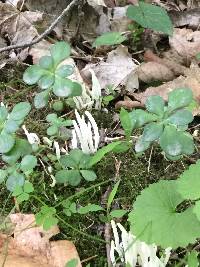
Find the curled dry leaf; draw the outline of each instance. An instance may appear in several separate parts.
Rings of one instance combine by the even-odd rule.
[[[83,75],[86,77],[90,76],[88,69],[93,69],[102,88],[106,89],[108,86],[112,86],[115,88],[120,85],[125,85],[126,89],[130,92],[132,92],[136,89],[137,89],[139,85],[138,82],[138,78],[136,73],[136,69],[138,66],[133,60],[131,56],[128,52],[127,48],[123,46],[119,46],[118,48],[114,50],[109,53],[106,61],[102,61],[98,64],[88,64],[82,71]],[[133,79],[135,82],[129,83],[129,79]],[[134,76],[135,80],[133,77]]]
[[[78,261],[78,266],[81,266],[79,257],[75,247],[72,242],[64,240],[49,242],[50,237],[60,232],[59,231],[58,227],[53,227],[50,231],[45,231],[40,227],[35,226],[35,218],[33,214],[11,214],[10,217],[11,221],[16,225],[14,231],[14,237],[8,237],[2,234],[0,236],[0,263],[1,267],[6,256],[6,261],[4,267],[19,267],[17,266],[24,267],[64,267],[66,263],[72,259],[76,258]],[[6,245],[8,245],[6,250]]]
[[[178,28],[174,30],[174,32],[173,36],[169,38],[169,43],[172,49],[174,49],[180,55],[184,58],[186,59],[194,57],[200,52],[200,31],[194,31],[190,29],[182,28],[184,29],[178,29]]]

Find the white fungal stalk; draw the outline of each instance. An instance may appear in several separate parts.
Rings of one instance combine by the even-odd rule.
[[[98,148],[100,140],[100,136],[99,134],[98,127],[92,115],[87,111],[85,111],[85,115],[87,116],[88,120],[88,122],[86,122],[85,117],[84,115],[80,116],[76,109],[75,111],[76,119],[77,120],[73,120],[74,131],[73,129],[72,132],[72,142],[71,144],[73,149],[76,148],[81,147],[82,151],[86,154],[92,154],[96,152]]]
[[[129,232],[126,231],[123,226],[119,223],[116,225],[114,221],[112,219],[111,223],[115,241],[111,240],[111,245],[110,256],[113,266],[116,266],[115,251],[116,251],[122,263],[123,262],[124,262],[132,267],[136,267],[138,263],[141,267],[165,267],[168,263],[171,252],[171,248],[169,248],[165,249],[164,255],[160,258],[157,257],[157,246],[153,244],[154,245],[149,245],[144,242],[142,242]],[[120,238],[117,229],[117,225],[121,232]]]
[[[29,133],[24,124],[22,127],[22,129],[23,129],[26,136],[27,136],[28,142],[32,145],[36,144],[37,146],[40,142],[40,140],[38,136],[36,135],[38,134],[33,133]]]

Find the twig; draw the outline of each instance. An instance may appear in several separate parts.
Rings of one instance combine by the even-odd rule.
[[[19,44],[7,46],[0,49],[0,53],[6,51],[12,50],[13,49],[24,48],[29,47],[39,42],[51,32],[55,27],[58,23],[73,6],[79,2],[79,0],[73,0],[62,12],[50,26],[40,35],[34,40],[30,42],[26,43]]]

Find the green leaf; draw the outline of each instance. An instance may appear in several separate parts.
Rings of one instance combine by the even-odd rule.
[[[9,191],[13,192],[13,190],[14,190],[16,186],[23,186],[24,184],[25,179],[24,175],[20,174],[16,172],[8,176],[8,178],[6,182],[6,186]]]
[[[27,155],[25,156],[24,156],[21,162],[20,168],[23,172],[32,171],[35,167],[37,164],[37,158],[35,156],[31,155]]]
[[[198,252],[193,250],[190,252],[188,252],[187,257],[187,266],[190,267],[197,267],[199,266],[198,253]]]
[[[53,60],[51,56],[44,56],[40,58],[39,63],[40,67],[44,69],[49,70],[53,69],[54,65],[54,64]]]
[[[57,134],[59,129],[58,128],[56,125],[53,125],[47,128],[47,134],[50,136],[56,135]]]
[[[90,170],[80,170],[80,172],[83,177],[86,181],[92,181],[96,180],[97,177],[94,171]]]
[[[43,227],[43,229],[47,231],[48,230],[53,226],[57,224],[59,219],[55,218],[56,213],[56,209],[52,207],[44,206],[42,206],[41,211],[35,215],[36,223],[38,225],[44,226]]]
[[[104,209],[100,206],[95,204],[88,204],[88,205],[84,207],[80,207],[78,210],[78,213],[81,214],[86,214],[90,212],[94,212],[101,211]]]
[[[68,261],[65,266],[66,267],[77,267],[78,263],[78,260],[77,259],[73,259],[69,261]]]
[[[121,108],[120,115],[120,120],[123,128],[127,137],[130,137],[135,124],[135,123],[130,117],[128,112],[123,108]]]
[[[94,165],[100,161],[106,154],[110,152],[117,146],[122,142],[119,141],[111,143],[106,146],[105,146],[97,151],[91,158],[89,165],[90,167]]]
[[[123,36],[121,32],[107,32],[101,35],[102,36],[97,37],[92,46],[95,47],[97,47],[103,45],[113,45],[120,44],[126,40],[126,37]]]
[[[112,150],[114,154],[115,153],[123,153],[127,151],[131,148],[132,148],[132,142],[127,141],[123,141]]]
[[[46,90],[44,91],[43,91],[35,95],[34,100],[34,106],[37,108],[35,109],[39,109],[45,107],[48,103],[50,90]]]
[[[167,121],[169,121],[171,123],[179,126],[186,125],[193,121],[193,116],[191,112],[185,109],[180,109],[182,110],[179,110],[174,113],[170,116],[168,117]]]
[[[31,106],[29,102],[21,102],[17,104],[16,104],[12,110],[12,111],[9,115],[9,119],[17,121],[22,120],[28,115],[31,109]]]
[[[58,184],[59,183],[68,183],[73,186],[77,186],[80,183],[81,179],[81,175],[79,171],[77,170],[61,170],[56,173],[55,178]]]
[[[168,109],[169,111],[173,111],[173,110],[181,108],[186,107],[191,103],[193,99],[193,95],[191,90],[186,88],[182,88],[184,89],[179,89],[173,90],[173,91],[169,93],[168,100]]]
[[[18,185],[14,188],[13,194],[12,192],[12,196],[16,196],[14,197],[18,196],[23,193],[23,187]]]
[[[61,76],[57,76],[55,82],[53,86],[53,91],[56,96],[61,97],[67,97],[72,95],[73,93],[73,86],[74,86],[73,82],[69,79],[60,77]]]
[[[15,143],[15,140],[13,136],[9,134],[2,134],[1,132],[0,137],[0,153],[8,153],[13,147]]]
[[[108,197],[107,206],[107,211],[109,211],[112,203],[114,199],[118,189],[120,183],[120,179],[114,186],[111,192]]]
[[[114,218],[120,218],[124,216],[127,212],[126,210],[119,209],[117,210],[112,210],[110,213],[110,215]]]
[[[7,153],[2,156],[3,161],[11,165],[15,163],[19,158],[27,154],[30,154],[32,152],[32,148],[28,141],[24,139],[16,139],[16,141],[14,147]]]
[[[137,6],[129,6],[127,10],[127,17],[135,21],[143,27],[152,29],[156,31],[160,31],[166,34],[171,35],[173,34],[173,26],[171,21],[167,13],[163,8],[153,5],[149,4],[139,1]]]
[[[146,101],[145,105],[147,109],[150,113],[153,113],[159,116],[162,116],[164,113],[164,106],[165,106],[163,98],[157,95],[153,95],[153,96],[148,97]]]
[[[46,117],[46,119],[48,122],[55,123],[56,123],[58,119],[58,117],[56,113],[50,113],[52,114],[48,114]]]
[[[53,73],[49,73],[45,75],[41,77],[41,78],[38,83],[39,87],[42,89],[47,89],[53,85],[55,80],[54,74]]]
[[[20,126],[23,122],[23,120],[19,120],[17,121],[13,120],[10,118],[7,120],[6,121],[4,125],[4,131],[7,133],[14,133],[18,130]]]
[[[34,187],[33,187],[32,183],[28,182],[25,182],[24,187],[24,192],[29,193],[33,192],[34,191]]]
[[[39,79],[47,72],[38,65],[34,65],[29,67],[28,67],[24,73],[23,76],[23,80],[26,84],[31,85],[36,84],[39,80]]]
[[[29,194],[25,192],[24,191],[21,195],[17,196],[17,201],[19,204],[23,202],[23,201],[27,201],[29,198]]]
[[[71,49],[69,44],[63,41],[59,42],[57,42],[53,45],[51,46],[50,51],[51,55],[53,59],[54,65],[55,67],[65,59],[69,57],[71,52]]]
[[[55,74],[63,78],[67,77],[73,74],[74,70],[74,66],[70,65],[63,65],[59,67],[58,68],[55,73],[57,73]]]
[[[0,106],[0,124],[4,122],[5,122],[6,119],[8,115],[8,112],[5,106]]]
[[[6,170],[0,169],[0,184],[4,181],[8,174]]]
[[[194,164],[190,165],[189,169],[184,171],[184,172],[177,181],[177,188],[178,192],[182,195],[182,197],[186,199],[195,200],[200,198],[200,175],[199,177],[200,171],[200,160],[199,160]]]
[[[158,116],[153,114],[151,114],[143,110],[139,109],[138,109],[136,110],[135,110],[129,113],[131,118],[133,121],[134,123],[136,120],[135,127],[135,128],[139,128],[145,124],[151,122],[156,121],[158,118]]]
[[[173,181],[159,181],[159,182],[151,185],[142,191],[141,195],[138,196],[134,204],[134,209],[129,215],[129,221],[131,224],[131,230],[133,234],[137,236],[140,240],[150,244],[154,243],[164,248],[171,247],[175,249],[179,247],[186,247],[190,243],[194,243],[197,237],[199,237],[200,228],[200,224],[193,212],[192,207],[180,213],[176,212],[176,207],[185,200],[177,191],[177,184]]]
[[[78,149],[74,149],[70,151],[69,155],[62,156],[60,160],[61,164],[65,167],[76,168],[76,170],[79,166],[81,168],[86,166],[86,163],[88,163],[90,156],[83,153],[82,150]]]
[[[158,123],[153,122],[148,124],[144,127],[144,130],[142,135],[142,139],[146,142],[151,142],[155,140],[159,139],[163,131],[163,125]]]
[[[194,206],[193,209],[194,214],[195,214],[199,221],[200,221],[200,201],[196,201]]]
[[[144,152],[146,150],[150,147],[151,143],[152,142],[146,141],[143,140],[143,136],[140,136],[135,145],[135,151],[138,153]]]

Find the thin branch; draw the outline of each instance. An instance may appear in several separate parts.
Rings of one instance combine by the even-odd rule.
[[[39,42],[45,37],[49,34],[51,33],[51,32],[62,18],[66,15],[67,11],[68,13],[72,7],[80,1],[78,0],[73,0],[62,12],[56,19],[57,20],[53,21],[51,25],[40,35],[34,40],[30,42],[26,43],[19,44],[7,46],[7,47],[0,48],[0,53],[6,51],[12,50],[13,49],[24,48],[29,47]]]

